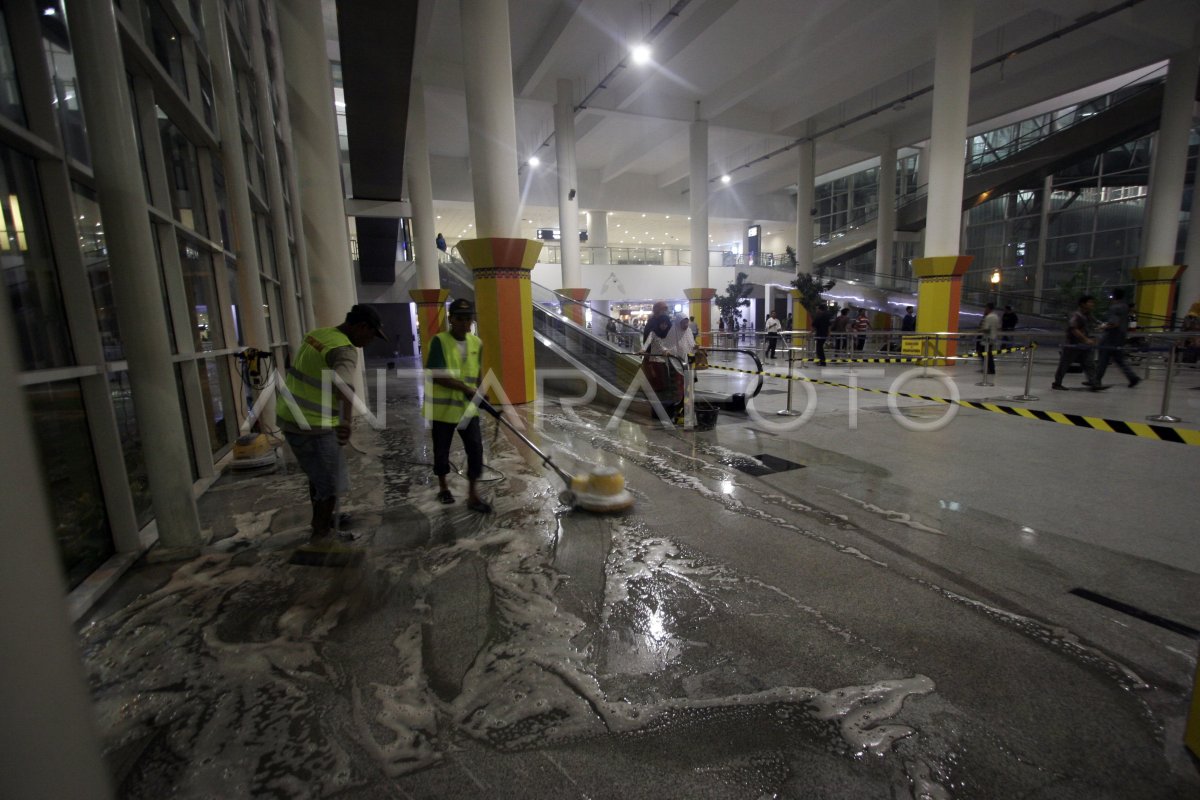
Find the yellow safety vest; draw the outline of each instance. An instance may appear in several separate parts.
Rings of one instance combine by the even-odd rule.
[[[424,417],[434,421],[454,423],[478,415],[478,408],[459,390],[439,385],[433,382],[433,375],[427,369],[425,387]],[[449,375],[470,385],[479,386],[481,373],[481,340],[473,334],[466,334],[466,363],[462,362],[457,340],[449,332],[441,332],[434,337],[439,341]]]
[[[326,359],[331,350],[340,347],[353,346],[349,338],[335,327],[313,329],[307,334],[292,367],[288,370],[285,383],[305,421],[311,428],[334,428],[340,421],[339,408],[341,393],[334,385],[332,377],[323,382],[324,373],[331,372]],[[300,426],[300,420],[296,419],[290,404],[284,397],[277,404],[277,418]]]

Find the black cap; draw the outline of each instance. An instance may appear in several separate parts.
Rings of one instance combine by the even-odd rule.
[[[448,312],[449,316],[474,316],[474,305],[467,299],[460,298],[455,300],[450,304]]]
[[[388,340],[382,329],[382,321],[377,311],[371,306],[363,304],[355,304],[346,315],[345,324],[349,325],[360,324],[365,324],[373,330],[379,339]]]

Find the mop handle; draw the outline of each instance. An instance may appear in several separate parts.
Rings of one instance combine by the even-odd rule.
[[[543,464],[550,467],[570,487],[573,478],[553,463],[552,459],[512,424],[502,416],[501,412],[492,405],[486,398],[480,396],[472,400],[481,408],[490,414],[513,433],[528,447],[543,460]]]

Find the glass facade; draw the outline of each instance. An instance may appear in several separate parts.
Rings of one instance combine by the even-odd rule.
[[[146,405],[134,405],[146,356],[125,339],[129,329],[145,330],[145,315],[121,305],[123,276],[157,282],[167,323],[160,335],[170,343],[171,364],[158,365],[176,376],[177,395],[151,406],[185,422],[188,463],[176,467],[194,480],[212,474],[214,461],[228,451],[245,409],[233,394],[235,364],[227,349],[238,332],[225,330],[232,312],[264,313],[275,342],[280,340],[281,303],[296,304],[301,294],[281,299],[269,236],[273,215],[289,210],[270,208],[260,138],[275,131],[266,110],[256,109],[251,56],[237,36],[230,38],[231,68],[238,70],[240,97],[223,96],[214,85],[215,68],[205,43],[205,26],[224,24],[246,31],[246,6],[239,0],[215,4],[228,18],[206,19],[203,0],[120,0],[120,47],[104,49],[102,58],[125,77],[131,114],[127,147],[137,152],[143,190],[133,198],[105,193],[91,168],[97,152],[91,146],[77,66],[97,54],[72,23],[65,0],[40,0],[34,14],[16,13],[14,4],[0,4],[0,268],[41,461],[42,481],[54,515],[54,532],[72,588],[119,550],[137,548],[138,532],[153,520],[153,476],[147,468],[142,433],[152,428]],[[250,191],[262,239],[264,308],[248,308],[238,297],[230,196]],[[119,236],[146,236],[153,242],[155,264],[126,263],[111,253]],[[230,184],[220,167],[223,145],[245,158],[254,187]],[[246,127],[222,144],[218,123],[222,105],[235,106]],[[115,218],[130,226],[130,202],[145,228],[114,230]],[[274,30],[264,30],[268,48],[278,46]],[[122,475],[127,481],[101,481],[99,476]],[[117,441],[120,448],[95,445]]]
[[[60,381],[29,386],[26,391],[48,493],[55,530],[69,584],[73,588],[112,555],[114,548],[80,385],[78,381]]]
[[[0,263],[17,330],[18,342],[25,369],[32,370],[69,366],[75,363],[64,311],[58,273],[45,233],[40,192],[34,162],[29,158],[0,145]]]
[[[53,104],[58,116],[59,126],[67,154],[85,164],[91,164],[85,126],[78,95],[77,76],[65,18],[60,1],[55,0],[49,3],[43,2],[41,15],[42,39],[54,94]]]
[[[26,122],[17,75],[8,34],[8,28],[5,18],[3,8],[0,8],[0,114],[19,125],[24,126]]]

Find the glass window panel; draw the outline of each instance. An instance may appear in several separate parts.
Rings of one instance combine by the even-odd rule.
[[[187,96],[188,92],[181,40],[179,32],[160,4],[159,0],[143,0],[143,30],[149,38],[149,44],[156,58],[173,80],[182,93]]]
[[[24,369],[29,370],[68,366],[75,363],[65,318],[56,267],[45,235],[41,201],[33,161],[5,147],[0,146],[0,264],[12,309]]]
[[[151,494],[136,415],[132,397],[132,391],[128,372],[110,373],[109,380],[110,394],[118,430],[138,527],[144,527],[153,517]]]
[[[157,113],[164,154],[168,169],[173,214],[178,221],[202,234],[208,233],[198,172],[196,149],[178,128],[170,121],[162,110],[158,108]]]
[[[225,250],[232,250],[232,242],[229,233],[229,204],[227,191],[221,159],[215,157],[211,160],[213,171],[214,190],[216,197],[220,230],[220,239],[222,246]]]
[[[231,306],[231,315],[235,328],[235,340],[238,346],[245,346],[240,313],[239,296],[237,282],[237,263],[231,259],[226,258],[226,268],[229,290],[229,295],[232,299]]]
[[[151,191],[141,124],[141,119],[133,76],[127,74],[130,101],[133,114],[134,128],[142,173],[145,197],[148,204],[153,202]]]
[[[274,294],[275,284],[271,281],[265,279],[261,281],[261,289],[263,300],[263,305],[262,309],[264,317],[269,341],[276,341],[277,339],[273,317],[273,311],[278,308],[278,303],[277,298]]]
[[[268,220],[265,215],[256,215],[261,235],[259,242],[259,256],[261,268],[264,274],[272,278],[278,278],[278,273],[275,258],[275,251],[273,234]]]
[[[182,413],[187,407],[182,377],[182,370],[185,366],[190,369],[192,364],[175,364],[175,373],[178,399],[185,435],[185,440],[189,456],[189,465],[193,481],[197,480],[199,476],[195,449],[191,431],[190,419],[187,413]]]
[[[224,348],[224,340],[219,309],[216,305],[217,297],[211,256],[201,250],[185,238],[179,237],[180,260],[187,303],[192,317],[190,321],[193,333],[193,343],[197,351],[203,352]]]
[[[198,71],[199,77],[199,83],[204,120],[209,128],[219,133],[217,123],[215,118],[214,101],[214,94],[210,76],[207,67],[201,66]]]
[[[228,371],[215,359],[208,358],[199,360],[196,365],[200,381],[202,400],[205,408],[211,451],[215,454],[230,443],[229,429],[231,422],[226,413],[232,413],[233,408],[231,383]]]
[[[72,183],[78,239],[90,285],[106,361],[119,361],[125,357],[111,284],[109,261],[99,207],[94,194],[90,189],[77,183]]]
[[[163,259],[161,247],[159,225],[152,225],[152,232],[159,279],[165,318],[167,322],[167,330],[172,353],[177,354],[179,350],[174,327],[172,323],[173,317],[170,306],[170,302],[167,294]],[[171,232],[166,235],[170,238]]]
[[[71,49],[65,16],[62,10],[60,0],[42,1],[42,12],[39,16],[41,23],[43,45],[49,70],[54,96],[51,101],[55,107],[66,151],[71,156],[86,164],[91,164],[83,115],[77,92],[77,75]]]
[[[14,62],[3,9],[0,7],[0,114],[22,126],[27,125],[25,116]]]
[[[62,381],[29,386],[26,391],[54,525],[55,533],[69,586],[73,589],[115,552],[100,483],[79,381]]]

